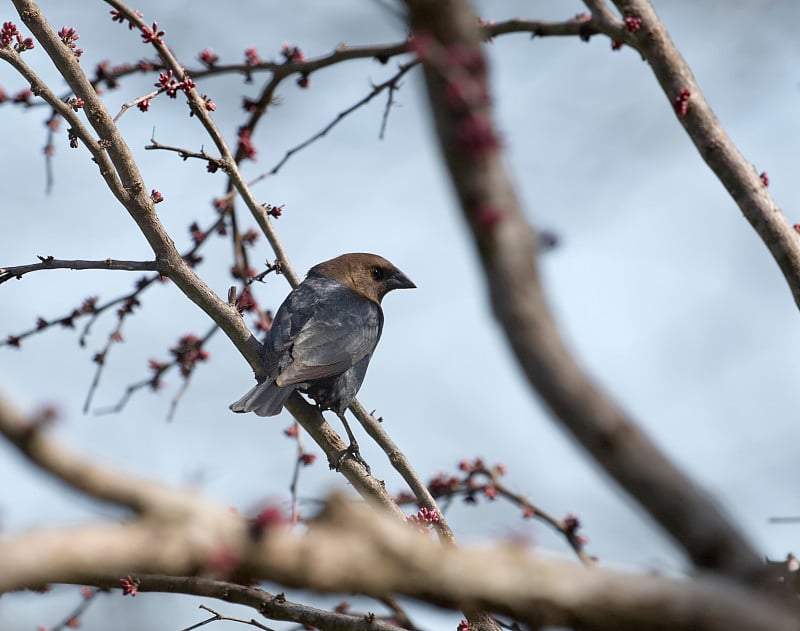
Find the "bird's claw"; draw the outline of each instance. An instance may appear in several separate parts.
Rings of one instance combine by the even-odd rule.
[[[341,470],[341,465],[346,459],[351,458],[356,462],[362,465],[368,474],[371,474],[371,469],[360,453],[358,443],[352,442],[347,448],[341,451],[336,459],[331,464],[331,468],[338,472]]]

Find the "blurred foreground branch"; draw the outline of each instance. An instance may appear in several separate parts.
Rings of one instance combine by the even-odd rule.
[[[724,572],[747,582],[764,576],[763,560],[707,493],[683,473],[649,440],[627,413],[602,392],[567,349],[548,306],[536,264],[536,238],[519,205],[504,164],[492,116],[484,55],[476,17],[465,0],[407,0],[416,48],[424,61],[425,79],[438,137],[452,180],[481,258],[495,313],[528,380],[558,418],[617,482],[632,495],[687,553],[697,566]]]
[[[196,494],[137,479],[91,464],[72,454],[44,434],[42,419],[27,419],[0,398],[0,432],[36,464],[89,496],[135,507],[139,515],[122,523],[108,522],[72,528],[28,531],[0,539],[0,593],[60,582],[109,586],[117,576],[129,590],[138,573],[179,576],[198,574],[274,581],[284,585],[326,592],[354,592],[379,598],[398,593],[445,607],[487,610],[535,625],[576,625],[586,629],[744,629],[780,631],[800,628],[800,622],[778,602],[756,592],[719,579],[704,577],[684,581],[587,569],[579,565],[538,558],[516,543],[468,549],[443,546],[414,528],[362,503],[333,496],[305,534],[294,533],[277,522],[263,522],[258,529],[225,508],[214,505]],[[170,591],[181,591],[178,583],[164,580]]]

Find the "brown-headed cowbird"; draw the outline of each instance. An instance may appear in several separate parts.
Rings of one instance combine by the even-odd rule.
[[[366,465],[358,453],[358,445],[343,413],[354,399],[363,381],[369,362],[381,335],[384,318],[380,302],[387,293],[395,289],[414,288],[414,283],[385,258],[372,254],[351,252],[313,266],[303,281],[290,293],[278,310],[264,344],[266,378],[229,407],[234,412],[254,412],[260,416],[274,416],[280,412],[285,401],[295,389],[313,398],[320,409],[334,411],[344,423],[350,442],[347,452]]]

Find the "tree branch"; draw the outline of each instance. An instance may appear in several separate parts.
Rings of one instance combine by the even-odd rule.
[[[235,159],[222,134],[212,119],[204,101],[194,88],[185,92],[192,113],[201,123],[213,141],[220,153],[220,159],[235,188],[253,215],[281,264],[282,273],[288,278],[293,286],[299,283],[299,278],[294,270],[284,249],[268,217],[254,197],[237,166]],[[182,81],[188,78],[188,74],[172,53],[167,45],[159,38],[155,38],[151,42],[165,66],[172,71],[177,80]],[[107,4],[114,7],[123,14],[129,21],[140,29],[149,27],[142,19],[123,3],[116,0],[106,0]],[[244,354],[258,376],[263,372],[263,361],[249,353]],[[24,0],[14,0],[19,3]]]
[[[198,596],[215,599],[252,608],[265,617],[274,620],[292,622],[320,629],[347,629],[351,631],[397,631],[397,627],[374,617],[328,611],[288,600],[283,594],[275,595],[262,589],[204,577],[176,577],[160,575],[137,574],[137,592],[175,593]],[[120,577],[112,576],[105,578],[98,576],[91,582],[101,587],[111,589],[120,589]]]
[[[753,165],[745,159],[726,132],[706,100],[691,70],[671,40],[667,31],[648,0],[612,0],[622,14],[641,19],[641,27],[632,34],[633,44],[650,65],[657,79],[681,123],[702,157],[726,189],[769,250],[786,279],[796,304],[800,308],[800,237],[778,207]],[[688,91],[685,113],[676,104],[683,90]]]
[[[440,520],[435,524],[436,530],[442,542],[452,545],[456,544],[455,536],[444,517],[443,513],[424,482],[413,467],[403,452],[394,442],[377,419],[365,409],[360,402],[354,401],[349,408],[365,430],[387,456],[392,466],[409,486],[417,501],[420,506],[436,512]]]
[[[352,113],[368,103],[382,92],[388,89],[390,94],[396,89],[401,78],[410,70],[418,64],[415,60],[402,65],[394,75],[382,83],[373,85],[371,90],[365,97],[341,112],[329,123],[319,131],[304,141],[287,150],[284,156],[268,171],[266,175],[275,175],[292,156],[325,136],[339,123]],[[381,128],[381,136],[385,127],[388,110],[387,106]]]
[[[158,218],[141,176],[127,146],[102,102],[69,48],[65,46],[43,17],[34,0],[14,0],[18,12],[74,91],[85,101],[84,109],[92,125],[100,136],[123,185],[125,194],[121,200],[151,246],[162,269],[184,294],[208,314],[232,340],[259,377],[264,369],[261,345],[245,325],[236,308],[217,297],[182,259]],[[227,173],[269,241],[281,265],[281,270],[294,288],[300,279],[293,269],[263,206],[256,201],[239,171],[228,147],[197,92],[193,88],[187,94],[191,110],[202,123],[218,148]],[[342,441],[325,421],[319,411],[296,394],[287,401],[287,407],[325,452],[330,460],[344,449]],[[357,490],[404,519],[404,515],[381,483],[370,476],[351,459],[342,464],[342,473]],[[166,67],[172,69],[178,80],[185,80],[185,72],[164,43],[159,40],[153,43]],[[129,9],[117,0],[108,0],[109,4],[123,12],[129,20],[140,28],[146,24]],[[105,159],[105,152],[101,152],[101,158]]]
[[[45,269],[98,270],[147,271],[160,271],[159,261],[137,261],[117,260],[110,258],[101,261],[79,260],[66,260],[56,259],[52,256],[38,256],[40,263],[0,268],[0,284],[13,278],[21,279],[23,275],[36,271]]]
[[[0,47],[0,57],[6,61],[30,83],[32,92],[43,99],[56,112],[69,123],[69,135],[81,140],[89,151],[93,159],[99,168],[100,173],[113,195],[123,203],[126,196],[122,186],[108,155],[99,142],[94,138],[78,116],[76,111],[57,96],[37,74],[23,61],[19,53],[10,47]]]
[[[198,152],[189,150],[184,148],[166,145],[160,143],[151,137],[150,143],[143,148],[146,150],[160,150],[178,153],[180,158],[185,161],[190,158],[194,158],[204,161],[215,170],[225,170],[227,164],[220,159],[209,155],[202,149]]]
[[[536,239],[522,212],[502,160],[492,115],[480,35],[467,2],[459,1],[406,0],[418,46],[424,56],[426,84],[441,148],[483,265],[493,309],[528,380],[559,419],[617,482],[632,495],[689,555],[698,567],[719,570],[749,581],[765,570],[760,556],[706,492],[668,460],[621,408],[602,392],[567,350],[546,301],[536,265]],[[454,101],[454,89],[463,97]]]
[[[28,531],[0,539],[1,576],[0,593],[58,582],[109,586],[110,577],[143,574],[186,576],[201,571],[248,580],[259,579],[326,592],[353,592],[380,598],[397,593],[439,605],[468,610],[479,607],[536,625],[574,625],[589,629],[759,629],[777,631],[800,628],[794,614],[763,594],[712,578],[677,581],[651,576],[627,575],[537,558],[515,543],[473,550],[443,546],[384,512],[334,496],[304,535],[274,525],[257,530],[226,508],[209,503],[194,492],[179,490],[94,465],[65,450],[42,432],[42,419],[26,419],[0,398],[0,431],[32,462],[77,489],[93,497],[132,507],[140,516],[123,523],[101,523],[72,528]]]

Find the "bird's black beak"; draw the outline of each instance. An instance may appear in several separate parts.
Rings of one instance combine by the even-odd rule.
[[[398,271],[386,280],[387,291],[398,289],[407,289],[416,288],[416,285],[403,273]]]

